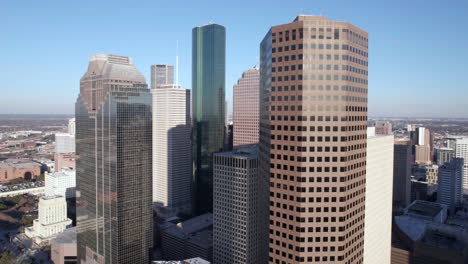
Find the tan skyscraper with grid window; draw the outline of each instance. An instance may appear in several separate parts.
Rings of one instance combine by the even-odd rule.
[[[233,124],[234,131],[233,144],[235,148],[242,146],[254,144],[258,144],[259,138],[259,68],[253,68],[244,72],[236,85],[234,85],[233,90],[234,97],[233,104],[234,123]]]
[[[269,182],[269,192],[261,190],[263,195],[269,195],[270,206],[269,219],[269,263],[363,263],[364,214],[366,167],[368,36],[366,32],[346,22],[336,22],[320,16],[304,16],[300,15],[291,23],[272,27],[261,43],[260,90],[260,177]]]

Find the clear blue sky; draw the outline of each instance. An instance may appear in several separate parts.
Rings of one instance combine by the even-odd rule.
[[[271,26],[291,22],[297,14],[323,15],[333,20],[347,21],[369,32],[370,39],[369,60],[369,112],[370,116],[439,117],[468,117],[468,83],[464,77],[468,75],[468,1],[457,0],[435,1],[422,0],[412,1],[355,1],[277,0],[198,1],[158,0],[146,1],[46,1],[0,0],[0,114],[13,113],[47,113],[68,114],[74,112],[74,105],[79,89],[79,79],[86,70],[90,54],[107,53],[130,56],[149,82],[150,65],[158,63],[175,64],[176,43],[179,39],[180,73],[180,82],[186,89],[191,87],[191,28],[211,21],[225,26],[227,31],[227,53],[226,94],[229,101],[232,97],[232,87],[243,71],[255,65],[259,55],[259,43]]]

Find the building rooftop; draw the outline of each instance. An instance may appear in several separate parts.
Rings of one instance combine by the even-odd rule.
[[[253,146],[241,148],[233,151],[217,153],[214,155],[218,155],[230,157],[238,157],[253,158],[257,158],[258,156],[258,147],[255,145],[253,145]]]
[[[55,239],[54,238],[54,243],[67,244],[73,244],[77,243],[76,234],[76,227],[72,227],[65,230],[65,231],[57,235]]]
[[[190,219],[180,223],[175,224],[168,222],[164,223],[160,226],[164,233],[183,239],[200,246],[207,248],[212,247],[212,236],[213,216],[210,212]]]
[[[441,204],[429,202],[420,201],[416,201],[407,207],[407,213],[416,216],[434,217],[440,213],[444,208]]]
[[[197,258],[193,258],[184,260],[176,261],[152,261],[152,264],[210,264],[210,262],[198,257]]]
[[[0,168],[9,168],[26,169],[30,169],[40,167],[42,166],[36,162],[28,160],[14,159],[6,159],[8,160],[0,161]]]

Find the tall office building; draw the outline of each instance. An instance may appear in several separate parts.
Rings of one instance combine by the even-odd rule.
[[[160,87],[162,85],[169,84],[173,84],[174,82],[174,66],[172,65],[158,64],[154,65],[151,65],[151,89],[155,89]]]
[[[456,139],[456,157],[464,159],[464,163],[463,182],[463,189],[468,190],[468,138],[464,138],[460,139]]]
[[[76,170],[77,192],[77,236],[78,258],[80,263],[149,263],[149,250],[152,246],[152,158],[151,95],[143,77],[132,63],[131,58],[123,56],[99,54],[92,56],[87,70],[80,82],[80,93],[76,105],[76,142],[77,166]]]
[[[380,135],[391,135],[393,134],[392,129],[392,124],[388,122],[374,122],[375,132],[375,134]]]
[[[446,163],[451,161],[451,160],[455,155],[455,150],[450,148],[440,147],[442,148],[437,148],[435,149],[436,155],[437,165],[443,165]]]
[[[394,139],[393,135],[376,135],[369,130],[367,140],[367,158],[366,163],[367,167],[366,176],[365,219],[364,246],[364,264],[391,264],[391,247],[392,212],[393,158],[394,153],[393,149]]]
[[[233,88],[233,107],[234,129],[234,147],[243,146],[253,144],[258,144],[259,138],[259,92],[260,94],[259,85],[259,68],[253,68],[244,72],[241,77]]]
[[[70,135],[75,136],[76,132],[76,125],[75,118],[73,118],[68,121],[68,127],[67,125],[68,132]]]
[[[464,160],[461,158],[454,158],[450,162],[443,165],[439,168],[439,178],[437,199],[438,203],[445,204],[450,212],[454,212],[455,207],[461,204],[463,197],[463,189],[462,185]]]
[[[261,208],[268,207],[268,201],[265,197],[260,195],[260,190],[269,188],[258,176],[258,155],[256,147],[238,149],[238,150],[230,152],[224,152],[215,154],[214,161],[214,192],[213,225],[213,264],[248,264],[267,263],[268,259],[268,222],[264,221],[268,218],[268,214],[261,214]]]
[[[213,181],[213,154],[223,150],[225,134],[225,27],[215,24],[210,24],[193,28],[192,33],[192,120],[193,170],[194,202],[195,212],[199,214],[212,211]]]
[[[346,22],[336,22],[320,16],[304,16],[300,15],[291,23],[272,27],[261,42],[260,67],[261,110],[260,125],[260,177],[270,178],[270,246],[269,263],[362,263],[363,257],[365,184],[366,172],[367,94],[367,57],[368,41],[366,32]]]
[[[402,209],[409,205],[411,197],[411,176],[412,154],[412,145],[406,145],[394,144],[394,153],[393,186],[393,202],[395,207]]]
[[[179,213],[183,213],[187,214],[191,213],[191,188],[192,170],[191,147],[190,93],[190,90],[184,89],[177,85],[174,84],[170,85],[164,85],[151,91],[153,103],[153,196],[153,202],[160,216],[167,217],[175,216]]]

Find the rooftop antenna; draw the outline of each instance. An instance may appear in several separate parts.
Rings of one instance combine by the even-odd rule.
[[[177,39],[176,50],[176,79],[175,84],[178,85],[178,68],[179,58],[178,53],[179,43]]]

